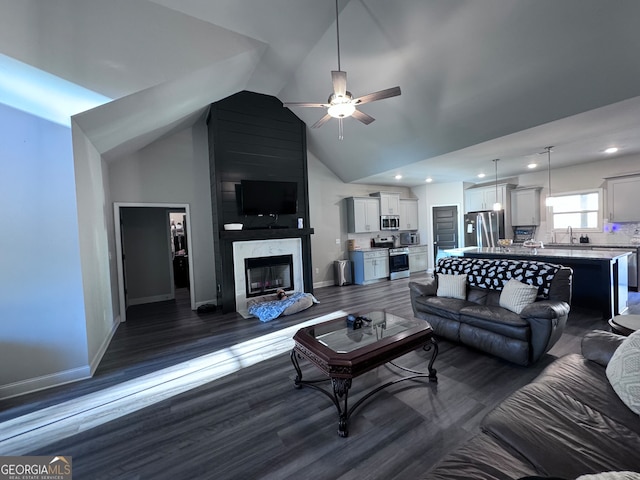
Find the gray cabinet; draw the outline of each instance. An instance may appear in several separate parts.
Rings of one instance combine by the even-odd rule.
[[[380,203],[377,198],[369,197],[349,197],[345,199],[347,206],[347,220],[349,233],[363,233],[376,232],[380,230]]]
[[[378,192],[371,194],[371,196],[379,198],[380,206],[380,215],[400,215],[400,193],[394,192]]]
[[[389,277],[389,259],[388,250],[384,249],[379,250],[357,251],[350,252],[350,258],[353,263],[353,280],[355,284],[365,284]]]
[[[418,230],[418,201],[413,199],[400,199],[399,203],[400,219],[400,230]]]
[[[511,191],[515,186],[511,184],[499,184],[496,189],[496,185],[480,187],[472,187],[464,191],[465,203],[465,213],[479,211],[492,210],[494,204],[497,201],[501,203],[504,209],[509,209],[510,195]]]
[[[607,217],[610,222],[631,222],[640,221],[640,209],[638,209],[636,200],[640,191],[640,174],[622,177],[607,179]]]
[[[534,187],[530,188],[513,189],[510,194],[511,212],[511,224],[514,226],[519,226],[540,225],[540,195],[541,187]]]

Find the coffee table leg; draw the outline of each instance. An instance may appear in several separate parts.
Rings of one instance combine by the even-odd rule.
[[[438,346],[437,341],[432,336],[429,344],[425,345],[424,350],[427,351],[433,349],[432,356],[428,366],[429,376],[429,382],[437,382],[437,370],[433,366],[438,353]]]
[[[302,388],[301,387],[302,377],[302,373],[298,362],[297,355],[295,349],[292,349],[290,356],[293,365],[296,371],[296,377],[294,380],[294,387],[298,389]]]
[[[339,416],[338,435],[342,437],[348,437],[348,418],[349,414],[348,409],[348,391],[351,386],[352,380],[343,378],[331,378],[332,382],[334,395],[334,401],[337,408]],[[340,398],[344,397],[343,407],[340,406]]]

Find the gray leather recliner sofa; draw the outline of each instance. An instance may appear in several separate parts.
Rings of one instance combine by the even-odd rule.
[[[414,315],[429,322],[438,336],[467,345],[520,365],[528,365],[535,362],[554,345],[564,330],[570,309],[572,270],[563,266],[531,261],[449,257],[440,259],[436,267],[435,275],[425,283],[409,282],[409,288]],[[512,278],[538,287],[538,297],[518,314],[500,306],[500,297],[503,285]],[[438,284],[438,273],[467,275],[466,299],[437,296]]]
[[[531,477],[573,480],[582,475],[613,471],[640,472],[640,417],[622,402],[607,379],[606,368],[613,354],[625,337],[608,332],[596,330],[587,334],[583,339],[581,347],[582,354],[570,354],[555,360],[532,382],[518,390],[499,405],[482,420],[480,433],[442,458],[423,478],[430,480],[476,479],[481,480],[512,480]],[[618,476],[614,478],[640,478],[639,472],[636,477]]]

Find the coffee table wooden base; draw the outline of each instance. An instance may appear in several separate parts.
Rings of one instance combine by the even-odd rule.
[[[329,379],[309,380],[303,380],[302,373],[298,360],[304,357],[312,363],[317,365],[317,359],[313,353],[296,344],[290,355],[292,363],[296,371],[296,376],[294,383],[294,388],[300,388],[304,385],[315,389],[326,395],[334,404],[338,413],[338,435],[342,437],[348,437],[348,423],[355,410],[374,394],[392,385],[409,380],[420,378],[428,378],[430,382],[437,382],[437,372],[433,365],[438,353],[438,344],[432,336],[423,348],[426,352],[432,350],[432,354],[428,366],[428,373],[416,371],[399,366],[390,361],[388,363],[395,367],[411,374],[379,386],[370,391],[349,408],[348,401],[348,394],[352,384],[352,376],[346,376],[335,373],[329,373]],[[319,385],[331,380],[332,390],[328,390]]]

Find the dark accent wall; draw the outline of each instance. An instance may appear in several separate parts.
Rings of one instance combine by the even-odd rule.
[[[218,304],[222,304],[223,312],[235,311],[235,292],[233,280],[233,266],[232,241],[255,239],[300,237],[302,241],[304,280],[304,290],[312,293],[312,281],[310,235],[314,232],[309,226],[308,183],[306,149],[306,125],[275,97],[244,91],[212,104],[208,122],[209,152],[215,249],[220,255],[215,267],[219,285]],[[243,179],[259,180],[289,181],[298,183],[298,215],[282,215],[277,219],[266,216],[243,216],[239,210],[236,193],[237,187]],[[241,232],[223,231],[225,223],[242,223],[245,229]],[[305,229],[297,229],[297,218],[303,218]],[[276,226],[285,228],[269,228]]]

